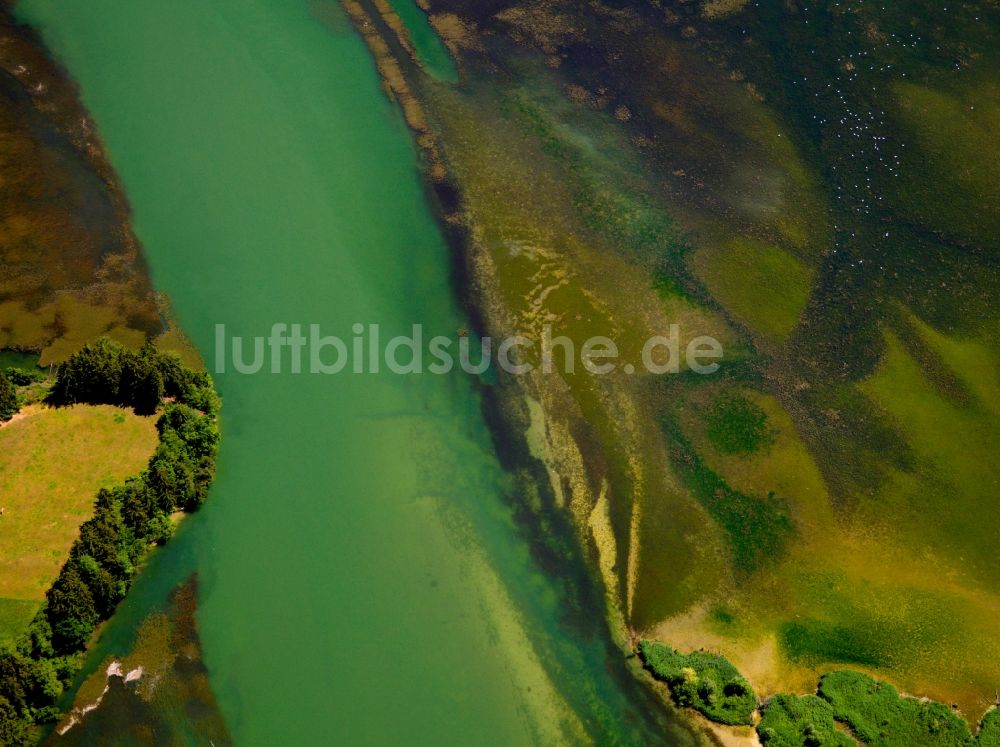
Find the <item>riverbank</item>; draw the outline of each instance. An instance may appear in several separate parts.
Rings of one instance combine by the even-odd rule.
[[[484,416],[504,468],[518,478],[511,498],[521,532],[532,542],[547,573],[559,579],[566,606],[579,610],[603,610],[603,619],[592,618],[586,627],[603,642],[609,671],[631,694],[634,707],[654,725],[659,719],[655,712],[665,712],[671,726],[660,725],[661,737],[700,743],[715,742],[713,727],[684,719],[659,692],[647,687],[640,663],[634,659],[636,638],[625,619],[626,603],[613,569],[619,559],[615,532],[608,514],[607,482],[596,475],[592,464],[605,460],[600,448],[577,435],[591,430],[591,424],[574,403],[574,396],[560,377],[537,373],[524,377],[503,376],[480,385]],[[367,43],[388,94],[397,98],[423,157],[422,165],[428,197],[452,251],[452,279],[474,331],[497,339],[523,329],[511,314],[495,266],[464,210],[464,184],[449,167],[448,150],[438,139],[448,128],[441,120],[441,111],[451,102],[438,81],[422,76],[420,63],[407,36],[408,30],[385,3],[348,0],[342,4]],[[622,432],[635,434],[643,426],[627,414],[618,425]],[[636,412],[637,405],[621,398],[619,414]],[[424,107],[428,100],[438,107],[435,112]],[[641,473],[642,467],[634,461],[631,466]],[[459,80],[466,74],[459,65]]]

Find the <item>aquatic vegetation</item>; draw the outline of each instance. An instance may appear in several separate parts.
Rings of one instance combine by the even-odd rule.
[[[784,623],[780,628],[779,637],[782,648],[790,659],[817,665],[832,662],[851,663],[876,668],[890,664],[893,657],[892,637],[863,625],[849,626],[812,619]]]
[[[752,715],[757,708],[757,698],[748,681],[723,657],[714,654],[699,652],[683,654],[667,646],[649,641],[640,641],[639,652],[646,666],[656,678],[667,683],[674,700],[678,705],[693,708],[715,722],[735,725],[752,723]]]
[[[899,191],[899,204],[913,219],[928,222],[962,244],[987,247],[996,252],[1000,247],[1000,191],[996,176],[1000,171],[1000,153],[994,133],[1000,110],[997,104],[998,90],[995,82],[968,82],[957,90],[899,80],[893,83],[893,92],[898,102],[896,113],[904,127],[912,132],[926,171],[922,180],[907,180]]]
[[[742,395],[732,392],[723,392],[716,399],[706,417],[708,426],[707,433],[712,443],[722,454],[750,454],[770,445],[774,442],[774,435],[768,426],[767,414],[756,404]]]
[[[765,496],[752,496],[733,489],[721,476],[709,468],[672,419],[666,417],[661,424],[668,439],[671,463],[688,488],[709,513],[726,531],[732,547],[734,566],[743,573],[755,570],[762,564],[779,558],[786,542],[793,531],[793,525],[789,513],[787,503],[770,492]]]
[[[695,261],[696,271],[712,295],[738,319],[750,328],[770,341],[782,341],[791,333],[804,309],[812,286],[812,272],[790,253],[779,248],[750,240],[736,239],[723,246],[703,249]]]
[[[762,743],[768,747],[852,747],[857,744],[856,740],[839,730],[834,721],[834,710],[828,702],[814,695],[797,696],[791,695],[777,695],[768,700],[762,710],[762,717],[757,726],[757,733]]]
[[[46,54],[30,30],[13,22],[6,8],[0,9],[0,65],[6,82],[0,91],[0,137],[4,143],[2,159],[4,178],[0,184],[0,236],[0,267],[0,346],[42,352],[43,365],[61,361],[98,335],[107,334],[135,346],[163,330],[152,288],[135,239],[128,226],[128,206],[88,114],[78,100],[76,88]]]
[[[824,663],[861,663],[971,708],[991,681],[975,649],[995,650],[985,612],[992,603],[964,572],[985,567],[996,524],[984,515],[984,491],[926,441],[945,427],[970,461],[989,464],[992,414],[977,418],[969,408],[973,391],[991,401],[983,323],[996,316],[996,270],[978,254],[959,249],[929,200],[903,198],[927,183],[915,152],[948,149],[930,142],[923,113],[936,108],[945,130],[964,142],[955,149],[964,187],[988,204],[992,162],[981,124],[991,118],[979,72],[963,89],[949,73],[949,55],[985,69],[991,31],[975,25],[967,7],[915,40],[914,23],[934,12],[925,2],[904,8],[753,6],[580,7],[557,0],[507,5],[502,12],[431,0],[431,13],[451,14],[466,32],[466,46],[453,49],[464,77],[460,89],[420,88],[456,193],[446,220],[462,227],[487,325],[531,327],[541,318],[559,319],[571,336],[607,327],[638,337],[679,316],[726,335],[727,356],[716,378],[670,377],[644,388],[609,380],[598,388],[567,376],[570,400],[560,394],[558,412],[545,412],[584,442],[592,486],[607,480],[608,515],[615,541],[616,584],[628,625],[670,641],[670,619],[707,604],[737,611],[739,625],[702,618],[704,640],[748,659],[767,635],[778,648],[769,669],[754,674],[806,683]],[[611,425],[623,400],[660,423],[664,442],[641,416],[627,428]],[[941,489],[952,489],[969,511],[941,507]],[[922,562],[935,573],[913,573],[913,552],[936,547]],[[919,376],[897,364],[900,347],[915,363]],[[929,652],[949,650],[947,673]],[[597,490],[573,511],[587,517]],[[716,411],[716,401],[752,403]],[[988,156],[972,164],[972,142]],[[487,247],[491,261],[479,263],[476,247]],[[971,241],[988,244],[987,230]]]
[[[138,622],[129,647],[108,657],[78,690],[74,706],[58,727],[59,743],[67,745],[89,745],[111,733],[129,744],[147,744],[151,734],[183,742],[198,739],[222,747],[232,743],[208,679],[208,671],[204,664],[195,614],[197,605],[197,577],[192,576],[171,592],[164,608],[155,610]],[[116,662],[120,675],[108,674],[109,669],[114,672]]]
[[[387,0],[405,25],[408,39],[412,41],[418,60],[438,79],[450,82],[457,81],[457,72],[454,61],[444,45],[442,40],[433,29],[426,13],[412,0]]]

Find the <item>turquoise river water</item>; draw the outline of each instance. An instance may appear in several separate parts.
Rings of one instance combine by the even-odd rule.
[[[556,585],[538,567],[503,498],[510,486],[493,451],[474,381],[465,375],[293,375],[285,362],[282,373],[216,375],[225,406],[218,478],[206,507],[184,524],[174,541],[154,558],[98,644],[93,660],[127,639],[136,621],[195,569],[200,574],[198,619],[206,664],[226,723],[237,745],[360,744],[501,744],[658,741],[674,727],[653,717],[604,640],[566,625]],[[214,325],[225,324],[229,335],[266,335],[273,323],[322,324],[324,332],[350,338],[352,323],[379,323],[384,337],[422,323],[428,334],[453,334],[464,323],[449,280],[449,255],[424,198],[412,145],[400,116],[383,95],[368,52],[331,3],[288,0],[23,0],[17,14],[35,27],[78,82],[126,188],[156,285],[170,296],[176,316],[209,362],[214,361]],[[600,608],[582,612],[600,620]]]

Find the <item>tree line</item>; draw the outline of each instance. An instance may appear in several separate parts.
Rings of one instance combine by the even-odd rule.
[[[118,487],[98,491],[93,517],[81,525],[80,532],[60,573],[46,594],[46,600],[28,628],[13,647],[0,653],[0,745],[28,745],[35,735],[35,726],[59,719],[58,700],[82,665],[84,648],[98,624],[109,618],[126,594],[148,548],[168,541],[174,525],[170,515],[177,511],[193,511],[203,503],[214,475],[219,439],[217,416],[220,404],[210,375],[185,367],[175,355],[162,353],[150,344],[135,352],[105,338],[84,348],[61,365],[47,400],[53,405],[110,404],[133,408],[139,414],[152,414],[163,407],[157,425],[159,443],[145,470]]]

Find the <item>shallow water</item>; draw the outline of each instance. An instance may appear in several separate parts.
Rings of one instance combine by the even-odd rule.
[[[510,486],[494,455],[473,382],[461,375],[294,375],[286,372],[216,376],[225,403],[219,473],[208,504],[150,564],[92,654],[92,664],[127,647],[135,624],[193,571],[199,572],[199,623],[206,665],[224,717],[236,744],[407,743],[651,742],[678,727],[653,719],[604,640],[565,623],[557,585],[540,572],[503,499]],[[350,29],[316,15],[317,3],[268,0],[25,0],[18,15],[36,26],[79,83],[128,192],[156,285],[170,295],[179,321],[211,363],[216,323],[235,335],[267,335],[273,323],[322,324],[324,333],[350,337],[352,323],[380,323],[384,338],[422,322],[428,335],[453,333],[464,324],[449,283],[448,254],[423,195],[411,142],[399,115],[384,98],[367,51]],[[603,619],[600,608],[574,612],[590,621]]]

